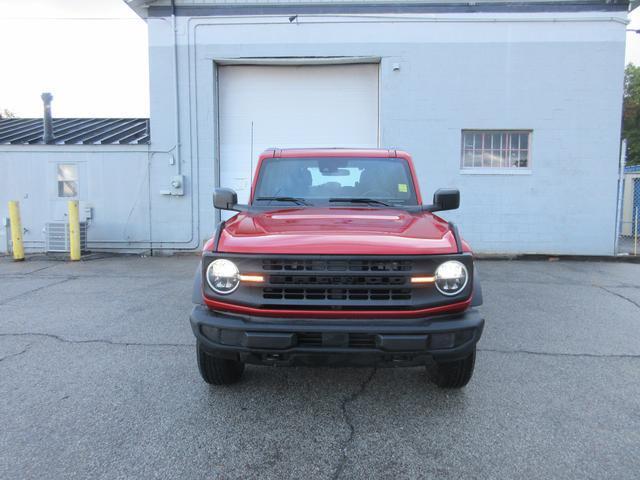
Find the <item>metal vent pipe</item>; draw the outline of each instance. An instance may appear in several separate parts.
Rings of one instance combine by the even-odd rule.
[[[53,130],[51,108],[51,102],[53,98],[52,94],[48,92],[44,92],[41,96],[43,103],[44,110],[43,115],[43,143],[48,144],[53,143],[54,139]]]

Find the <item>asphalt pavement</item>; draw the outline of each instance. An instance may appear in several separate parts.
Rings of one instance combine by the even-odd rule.
[[[295,478],[582,479],[636,479],[640,477],[640,265],[614,262],[544,261],[479,261],[483,283],[486,325],[472,382],[462,391],[442,391],[428,383],[424,368],[378,369],[281,368],[249,366],[241,383],[231,387],[210,387],[199,378],[188,318],[196,256],[161,257],[109,257],[73,263],[36,258],[18,264],[0,257],[0,479],[136,478],[207,479]]]

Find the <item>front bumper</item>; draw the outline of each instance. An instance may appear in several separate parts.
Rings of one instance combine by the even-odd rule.
[[[202,305],[196,305],[193,309],[190,318],[192,329],[202,349],[213,356],[240,360],[247,363],[267,365],[312,365],[409,366],[426,364],[433,360],[440,361],[459,360],[469,355],[480,338],[485,321],[477,310],[471,309],[462,313],[434,316],[426,318],[393,320],[359,319],[340,320],[328,319],[305,319],[250,317],[213,311]]]

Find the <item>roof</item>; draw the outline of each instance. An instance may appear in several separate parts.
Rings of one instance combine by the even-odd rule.
[[[149,127],[149,119],[145,118],[53,118],[53,125],[54,140],[50,145],[132,145],[149,144],[150,140]],[[9,119],[0,119],[0,145],[28,145],[43,144],[43,120],[39,118],[11,118]]]
[[[362,13],[432,13],[465,12],[471,13],[484,12],[544,12],[607,11],[627,11],[630,0],[478,0],[474,1],[464,0],[379,0],[375,2],[368,2],[356,0],[236,0],[166,0],[124,0],[141,18],[153,17],[184,16],[253,15],[290,15]],[[634,9],[640,0],[631,0]]]

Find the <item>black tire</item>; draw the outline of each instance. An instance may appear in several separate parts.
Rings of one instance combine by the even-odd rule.
[[[245,364],[239,361],[215,357],[207,354],[198,343],[196,347],[197,353],[197,360],[199,371],[204,381],[213,385],[228,385],[233,384],[239,381],[244,371]]]
[[[476,353],[475,346],[472,352],[468,357],[461,360],[446,362],[437,362],[427,367],[430,379],[436,385],[441,388],[461,388],[468,384],[473,375]]]

